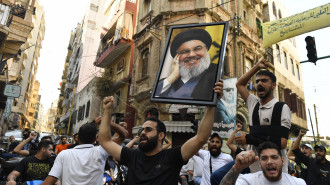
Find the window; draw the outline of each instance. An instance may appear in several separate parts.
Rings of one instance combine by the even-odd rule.
[[[120,105],[120,94],[121,96],[120,90],[118,91],[116,91],[115,96],[115,105],[116,107]]]
[[[252,61],[248,59],[245,59],[245,72],[249,71],[252,67]]]
[[[148,69],[147,71],[148,66],[149,54],[149,48],[148,48],[144,50],[142,54],[142,71],[141,69],[142,74],[142,78],[145,77],[149,76],[147,75]]]
[[[272,47],[268,47],[267,49],[266,47],[267,57],[267,58],[271,64],[274,64],[273,54],[273,50]]]
[[[272,3],[273,14],[275,17],[276,19],[277,17],[277,12],[275,2]]]
[[[151,0],[144,0],[144,5],[143,3],[144,8],[143,6],[144,11],[144,15],[147,15],[151,10]]]
[[[280,49],[279,45],[276,44],[276,53],[275,57],[276,57],[278,62],[281,63]]]
[[[295,75],[294,68],[294,63],[292,59],[289,60],[291,60],[292,74]]]
[[[124,59],[122,59],[118,62],[117,67],[117,73],[122,71],[124,68]]]
[[[243,10],[243,20],[246,21],[247,21],[247,15],[245,10]]]
[[[278,90],[279,98],[278,96],[279,101],[284,102],[285,102],[284,92],[284,88],[283,88],[280,86],[278,86]]]
[[[257,17],[256,19],[257,33],[258,37],[261,38],[262,38],[263,34],[262,31],[262,27],[261,22]]]
[[[90,105],[90,101],[88,101],[87,104],[86,108],[86,112],[85,117],[87,118],[89,115]]]
[[[286,69],[288,69],[287,57],[287,53],[286,52],[282,52],[284,53],[284,61]]]
[[[296,64],[297,72],[297,77],[299,81],[300,79],[300,75],[299,68],[298,64]]]

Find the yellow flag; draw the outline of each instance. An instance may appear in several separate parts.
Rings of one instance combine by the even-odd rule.
[[[210,35],[212,38],[212,44],[208,52],[210,54],[210,58],[212,63],[216,63],[217,64],[219,59],[220,49],[221,51],[222,38],[224,29],[224,25],[210,25],[212,26],[207,26],[205,29]]]
[[[263,47],[265,48],[280,41],[305,33],[326,27],[330,26],[330,3],[323,5],[291,16],[270,22],[266,22],[262,24],[263,32]]]

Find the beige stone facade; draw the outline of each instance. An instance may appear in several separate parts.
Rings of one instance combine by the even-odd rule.
[[[239,77],[251,68],[261,56],[267,55],[271,63],[271,69],[278,77],[280,86],[289,87],[303,100],[302,80],[291,80],[290,71],[284,74],[278,65],[274,60],[274,50],[271,48],[264,49],[262,46],[262,38],[261,23],[268,20],[263,17],[267,11],[267,3],[257,0],[237,0],[231,1],[209,0],[203,0],[195,1],[191,0],[179,1],[159,1],[144,0],[139,1],[137,17],[136,31],[133,37],[135,42],[134,61],[131,90],[130,90],[132,97],[130,101],[136,112],[136,123],[135,128],[140,127],[148,115],[153,115],[169,124],[183,123],[178,118],[178,112],[171,112],[171,108],[175,105],[155,103],[150,102],[150,97],[166,42],[170,26],[177,25],[218,22],[223,21],[229,21],[229,29],[227,43],[225,60],[223,72],[224,78]],[[246,105],[241,98],[239,98],[237,108],[237,119],[244,124],[244,129],[247,130],[248,117]],[[189,107],[188,112],[188,117],[184,123],[190,123],[190,120],[199,119],[204,110],[197,107],[198,112],[194,111],[194,107]],[[186,134],[179,131],[174,131],[168,135],[174,139],[185,137],[193,130],[185,129]],[[296,118],[293,112],[293,124],[297,125],[304,124],[306,119]],[[292,48],[292,58],[299,68],[297,53],[297,49]],[[255,88],[250,92],[255,93]],[[133,128],[133,133],[138,130]],[[224,2],[228,3],[220,4]]]

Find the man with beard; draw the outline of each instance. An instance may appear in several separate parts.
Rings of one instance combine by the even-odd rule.
[[[288,161],[286,153],[286,147],[291,125],[291,113],[289,108],[284,102],[279,102],[274,96],[274,91],[276,87],[276,76],[271,72],[267,70],[260,70],[268,68],[268,61],[264,59],[260,59],[251,69],[238,79],[236,86],[243,100],[245,101],[249,111],[249,124],[250,132],[249,134],[241,133],[241,135],[235,137],[236,143],[242,145],[249,144],[246,150],[253,150],[257,153],[256,148],[261,143],[265,141],[270,141],[278,145],[282,149],[281,153],[287,162],[283,166],[283,172],[288,172]],[[247,83],[256,72],[256,88],[259,99],[254,95],[249,93],[247,89]],[[249,167],[252,173],[260,171],[257,161]]]
[[[236,156],[235,164],[222,180],[220,185],[268,185],[272,184],[287,185],[304,185],[306,184],[303,179],[296,178],[286,173],[282,173],[282,167],[284,166],[285,160],[281,154],[280,148],[275,144],[271,142],[265,142],[260,144],[258,148],[258,158],[253,151],[244,151]],[[240,175],[240,171],[247,167],[257,161],[261,167],[262,171],[254,173]]]
[[[316,144],[314,148],[315,150],[315,154],[316,158],[315,159],[307,156],[300,150],[299,151],[299,147],[302,137],[306,134],[306,130],[300,130],[300,132],[297,138],[293,144],[292,146],[292,150],[295,155],[295,159],[300,161],[307,166],[307,174],[305,178],[304,176],[304,179],[308,185],[329,185],[330,183],[330,165],[329,161],[325,158],[326,153],[326,149],[324,146]]]
[[[221,152],[222,144],[223,143],[222,139],[217,133],[213,133],[210,138],[209,142],[208,143],[208,148],[209,152],[204,150],[199,150],[198,155],[198,156],[202,158],[203,162],[203,173],[202,178],[201,185],[211,185],[210,178],[212,173],[218,169],[225,165],[229,162],[233,161],[233,158],[229,155]]]
[[[166,127],[164,123],[158,119],[149,117],[143,125],[141,131],[139,148],[138,150],[122,147],[114,142],[113,142],[108,121],[111,118],[114,99],[111,95],[111,97],[106,97],[103,101],[104,115],[100,126],[99,141],[103,148],[112,156],[128,167],[128,172],[125,184],[153,185],[157,184],[166,185],[177,185],[179,173],[183,165],[187,163],[190,158],[205,144],[212,130],[214,119],[214,107],[209,107],[207,108],[196,135],[187,141],[181,146],[163,150],[161,146],[166,135]],[[221,98],[223,82],[217,82],[214,88],[214,92],[219,94],[219,98]]]
[[[174,38],[170,48],[170,51],[173,58],[171,74],[168,77],[159,81],[157,87],[155,95],[160,97],[183,98],[187,99],[210,100],[212,99],[213,92],[209,90],[214,87],[214,85],[216,78],[217,65],[210,62],[210,56],[208,52],[212,43],[212,39],[209,33],[203,29],[190,29],[181,32]]]

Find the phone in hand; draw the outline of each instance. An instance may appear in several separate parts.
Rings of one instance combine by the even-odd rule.
[[[241,136],[241,134],[242,133],[238,132],[237,133],[236,132],[234,136],[237,137],[237,136]]]

